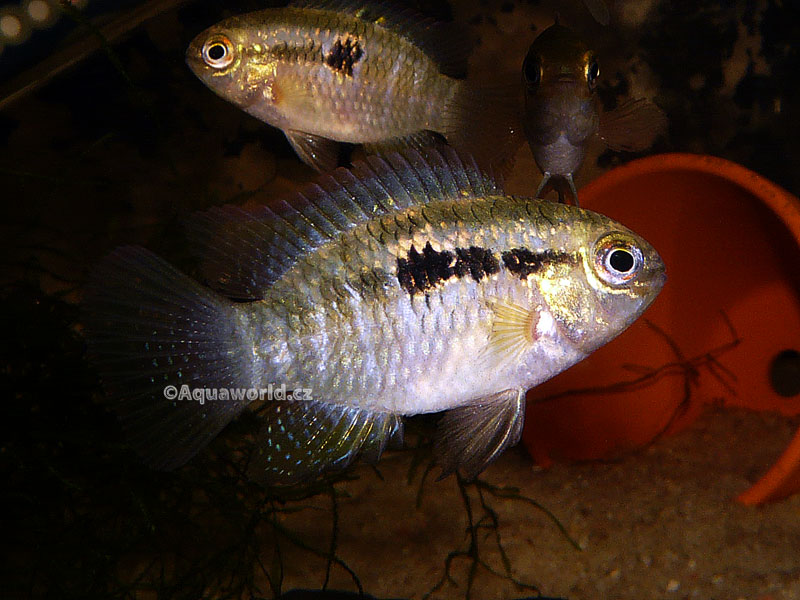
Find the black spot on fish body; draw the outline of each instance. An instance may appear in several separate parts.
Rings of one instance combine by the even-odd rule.
[[[360,60],[363,55],[363,51],[358,41],[348,37],[343,40],[337,39],[332,48],[325,56],[325,64],[333,70],[341,73],[347,76],[353,77],[353,66]]]
[[[434,250],[429,241],[423,249],[423,263],[427,272],[427,277],[432,287],[439,282],[450,278],[453,274],[453,270],[451,266],[453,259],[453,252],[445,251],[438,252]]]
[[[421,292],[428,288],[427,271],[421,265],[423,258],[413,245],[406,258],[402,258],[398,257],[398,274],[397,272],[398,281],[405,290],[412,295],[417,292]]]
[[[462,278],[469,274],[475,281],[479,281],[485,277],[499,271],[499,261],[489,249],[472,246],[468,248],[457,248],[453,251],[445,250],[436,252],[428,241],[421,254],[413,245],[406,258],[397,258],[398,267],[397,277],[401,287],[411,294],[424,292],[453,277]]]
[[[563,252],[552,250],[546,250],[538,252],[534,252],[526,248],[515,248],[502,253],[503,262],[506,268],[512,273],[518,275],[522,280],[534,273],[538,272],[545,265],[563,262],[573,258],[568,254]]]
[[[454,255],[449,251],[436,252],[428,241],[421,254],[417,251],[416,247],[412,246],[406,258],[398,258],[398,280],[403,288],[411,294],[422,292],[433,287],[441,281],[449,278],[453,274],[450,265]]]
[[[398,258],[398,271],[397,275],[398,281],[403,289],[404,289],[409,293],[413,295],[416,290],[415,282],[408,267],[408,262],[406,259]]]
[[[456,274],[461,278],[468,272],[475,281],[480,281],[483,277],[499,272],[499,262],[490,250],[483,248],[472,246],[467,249],[457,248],[456,252],[458,259],[455,266]]]

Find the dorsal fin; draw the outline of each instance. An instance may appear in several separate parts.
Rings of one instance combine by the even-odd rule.
[[[285,201],[251,210],[232,206],[218,207],[192,217],[188,224],[190,239],[197,240],[201,249],[203,274],[210,286],[232,299],[250,300],[263,298],[266,289],[278,279],[301,257],[361,223],[412,206],[443,200],[465,200],[502,193],[500,184],[490,175],[481,170],[471,158],[462,157],[451,147],[423,151],[408,150],[383,157],[371,156],[362,162],[356,162],[352,169],[337,169]]]
[[[290,7],[333,11],[355,17],[390,30],[405,38],[421,49],[437,63],[443,73],[451,77],[462,78],[466,77],[468,58],[475,44],[468,31],[454,23],[439,21],[393,0],[292,0]]]

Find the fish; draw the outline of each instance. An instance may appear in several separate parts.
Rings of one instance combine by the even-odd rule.
[[[95,267],[84,303],[85,329],[91,358],[133,448],[155,469],[170,470],[185,464],[249,406],[263,422],[247,471],[252,480],[268,486],[292,486],[348,466],[358,456],[374,464],[388,445],[401,444],[405,416],[441,412],[432,451],[444,477],[457,471],[470,480],[521,437],[527,391],[579,361],[626,329],[656,297],[665,282],[665,268],[656,250],[641,237],[605,216],[570,205],[504,194],[500,184],[471,158],[446,147],[369,157],[324,176],[288,200],[250,210],[234,206],[216,207],[190,218],[187,236],[197,244],[201,277],[194,279],[142,246],[119,247]]]
[[[578,197],[573,178],[584,160],[588,144],[597,134],[609,149],[627,151],[639,151],[649,148],[667,129],[666,115],[656,104],[644,98],[624,100],[614,111],[603,112],[595,92],[600,79],[600,69],[597,55],[573,30],[557,22],[540,33],[530,47],[523,62],[522,73],[524,92],[523,129],[537,165],[544,175],[536,192],[538,198],[552,178],[566,183],[575,203]],[[563,198],[562,190],[558,187],[559,197]]]
[[[318,171],[328,171],[338,166],[341,143],[362,144],[367,153],[380,153],[408,146],[420,148],[442,142],[441,137],[471,154],[495,159],[502,163],[513,151],[513,96],[499,86],[479,88],[464,79],[471,42],[469,36],[455,25],[436,22],[404,7],[360,0],[296,0],[286,7],[267,9],[228,18],[200,33],[188,46],[185,62],[210,90],[257,118],[281,130],[300,159]]]

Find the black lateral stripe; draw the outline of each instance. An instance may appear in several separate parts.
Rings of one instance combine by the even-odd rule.
[[[479,281],[485,277],[499,271],[499,261],[489,249],[477,247],[457,248],[453,251],[435,251],[428,241],[421,254],[413,245],[406,258],[397,257],[398,266],[397,277],[400,284],[409,294],[422,293],[453,277],[462,278],[467,275],[471,276],[475,281]]]
[[[344,75],[352,77],[353,73],[353,67],[360,59],[363,55],[363,51],[358,41],[348,37],[343,40],[337,39],[332,48],[325,57],[325,64],[334,70],[343,73]]]
[[[397,257],[397,278],[402,288],[410,294],[423,293],[453,277],[462,278],[468,275],[475,281],[479,281],[488,276],[500,271],[500,263],[491,250],[479,247],[457,248],[452,251],[435,251],[428,241],[421,253],[412,245],[406,258]],[[523,279],[550,264],[574,260],[574,256],[568,253],[553,250],[533,251],[526,248],[515,248],[502,253],[503,264],[507,270]]]
[[[490,250],[483,248],[472,246],[467,249],[457,248],[456,253],[458,258],[455,266],[458,276],[461,277],[468,272],[475,281],[480,281],[483,277],[499,272],[499,262]]]
[[[517,275],[522,279],[526,278],[530,274],[538,272],[543,266],[567,260],[572,260],[572,256],[567,253],[553,250],[546,250],[537,252],[533,252],[526,248],[515,248],[502,253],[502,259],[505,267],[512,273]]]

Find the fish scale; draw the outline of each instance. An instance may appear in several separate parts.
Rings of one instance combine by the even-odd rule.
[[[500,186],[471,161],[451,149],[398,154],[356,165],[352,171],[338,170],[288,202],[249,213],[240,209],[215,209],[194,219],[189,235],[201,241],[206,289],[143,249],[121,249],[100,266],[86,329],[101,371],[140,452],[155,466],[170,467],[183,463],[247,406],[247,402],[167,405],[147,380],[172,383],[175,369],[147,365],[148,351],[133,341],[148,335],[182,362],[181,381],[194,386],[258,388],[281,385],[310,391],[310,398],[260,401],[258,411],[266,423],[250,470],[255,478],[270,484],[291,484],[349,464],[359,452],[376,461],[386,444],[402,435],[402,416],[445,410],[435,448],[445,474],[459,468],[468,478],[475,475],[520,437],[525,391],[580,360],[625,329],[654,299],[664,282],[661,259],[648,243],[614,221],[579,208],[502,194]],[[630,257],[630,271],[616,272],[609,257],[616,251]],[[136,298],[144,297],[146,310],[137,310]]]

